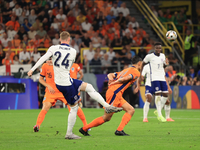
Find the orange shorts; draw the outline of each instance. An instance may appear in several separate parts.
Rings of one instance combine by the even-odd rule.
[[[57,92],[54,94],[49,93],[51,92],[46,92],[43,100],[43,104],[45,102],[50,102],[52,105],[53,107],[57,101],[58,100],[62,101],[65,105],[67,105],[67,101],[66,100],[61,92]]]
[[[124,104],[128,102],[122,97],[122,95],[120,93],[116,94],[111,90],[109,88],[106,93],[106,102],[111,105],[116,107],[120,107]]]

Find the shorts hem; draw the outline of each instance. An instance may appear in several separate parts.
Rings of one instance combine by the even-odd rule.
[[[145,96],[149,94],[149,95],[153,96],[153,94],[149,93],[145,93]]]

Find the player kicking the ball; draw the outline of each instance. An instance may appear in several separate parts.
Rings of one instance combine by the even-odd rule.
[[[120,124],[115,132],[115,135],[122,136],[129,136],[123,130],[123,129],[128,122],[129,122],[135,111],[133,107],[125,100],[124,100],[122,96],[124,91],[132,84],[136,81],[139,76],[140,78],[140,73],[138,70],[140,67],[142,63],[142,59],[140,57],[136,56],[132,58],[132,67],[127,68],[120,72],[112,73],[108,74],[109,84],[108,89],[106,93],[106,102],[116,107],[122,107],[125,112],[126,112],[123,116]],[[110,120],[112,117],[114,113],[107,114],[105,111],[104,115],[93,120],[92,122],[85,126],[79,129],[79,133],[80,132],[85,136],[90,136],[88,133],[88,129],[94,127],[96,127]]]
[[[40,112],[37,119],[36,124],[33,128],[34,130],[34,132],[38,132],[43,121],[45,117],[45,116],[51,107],[52,106],[54,106],[57,100],[63,101],[62,102],[66,105],[67,105],[69,111],[71,110],[70,106],[66,104],[68,103],[67,102],[64,97],[62,93],[56,88],[56,85],[54,81],[54,74],[52,60],[48,60],[47,63],[43,64],[40,75],[39,82],[46,87],[42,110]],[[72,75],[70,76],[76,79],[77,78],[77,74],[79,71],[80,75],[80,78],[78,79],[82,79],[83,75],[83,74],[78,65],[79,64],[74,64],[71,69],[70,71],[73,70],[73,73],[69,75]],[[87,125],[87,122],[84,114],[81,108],[79,106],[77,113],[78,116],[81,120],[83,124],[83,125]],[[44,79],[45,77],[46,81]]]
[[[161,43],[158,42],[154,44],[155,48],[155,52],[147,55],[146,56],[143,61],[142,66],[140,72],[144,71],[143,70],[143,67],[148,63],[149,63],[150,71],[150,75],[151,85],[153,92],[155,95],[155,102],[157,110],[156,112],[155,110],[155,115],[157,115],[158,120],[162,122],[166,122],[166,120],[162,115],[161,110],[164,106],[168,98],[168,89],[167,84],[165,79],[165,75],[164,66],[166,63],[165,56],[162,52],[161,54],[162,48]],[[140,76],[140,81],[141,81],[142,76],[141,78]],[[138,86],[140,82],[139,82],[138,84]]]
[[[147,115],[148,117],[149,107],[152,100],[153,96],[154,93],[152,88],[151,86],[150,75],[150,71],[149,64],[148,64],[144,66],[142,73],[142,78],[145,78],[145,93],[146,101],[143,108],[143,122],[148,122]],[[174,121],[174,120],[170,118],[170,111],[171,109],[170,102],[171,101],[167,100],[164,107],[166,118],[167,121]],[[168,83],[169,82],[166,82],[167,84],[169,94],[172,94],[172,91]]]
[[[65,136],[66,139],[78,139],[82,138],[72,133],[73,127],[76,121],[76,117],[78,109],[78,101],[80,100],[80,96],[78,94],[79,91],[86,91],[90,96],[92,98],[105,107],[105,109],[107,113],[118,112],[122,110],[122,108],[118,108],[113,106],[111,106],[107,103],[105,101],[101,95],[94,89],[92,85],[76,79],[72,79],[70,76],[70,69],[76,57],[76,50],[72,48],[69,46],[70,40],[70,35],[68,32],[64,31],[60,34],[60,40],[61,44],[59,45],[55,45],[50,47],[47,51],[37,62],[28,73],[29,78],[30,77],[35,69],[37,68],[52,56],[53,67],[54,71],[55,78],[54,78],[56,85],[57,89],[61,92],[67,101],[71,108],[68,118],[68,123],[67,132]]]

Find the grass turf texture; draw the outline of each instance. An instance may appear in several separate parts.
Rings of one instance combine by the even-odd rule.
[[[90,137],[84,137],[78,132],[79,128],[83,126],[81,121],[77,116],[77,121],[72,132],[82,137],[82,139],[76,140],[66,140],[64,137],[66,132],[68,111],[67,109],[51,109],[47,114],[38,134],[33,132],[33,128],[40,110],[0,110],[0,150],[13,149],[19,150],[27,149],[25,150],[36,149],[41,150],[60,149],[83,150],[96,149],[94,150],[103,149],[113,150],[124,149],[128,150],[153,149],[163,149],[177,150],[190,149],[200,149],[200,110],[177,110],[172,109],[171,116],[176,122],[159,123],[153,113],[154,109],[150,109],[148,123],[143,123],[142,121],[143,109],[137,109],[133,117],[129,123],[123,130],[131,136],[123,137],[115,136],[114,133],[118,126],[124,113],[123,111],[114,115],[110,122],[108,122],[98,127],[94,128],[89,132],[92,136]],[[103,109],[83,109],[88,123],[97,117],[101,116],[103,113]]]

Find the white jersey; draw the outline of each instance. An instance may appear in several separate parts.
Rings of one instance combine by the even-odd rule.
[[[165,81],[165,73],[164,69],[165,59],[166,59],[164,54],[162,53],[160,53],[160,56],[157,56],[153,53],[147,55],[146,56],[143,61],[146,63],[149,63],[150,71],[150,77],[151,81]]]
[[[147,65],[145,65],[142,72],[142,77],[143,75],[146,79],[145,82],[145,86],[150,86],[151,88],[151,84],[150,73],[150,68],[148,63]]]
[[[51,46],[45,54],[46,55],[43,55],[33,67],[31,70],[33,71],[41,65],[42,65],[44,61],[45,61],[50,57],[52,56],[52,59],[54,71],[54,79],[56,84],[62,86],[68,86],[72,85],[72,81],[73,82],[70,76],[70,69],[72,65],[75,60],[76,56],[76,51],[74,48],[68,47],[70,46],[66,44],[63,44],[59,45]]]

